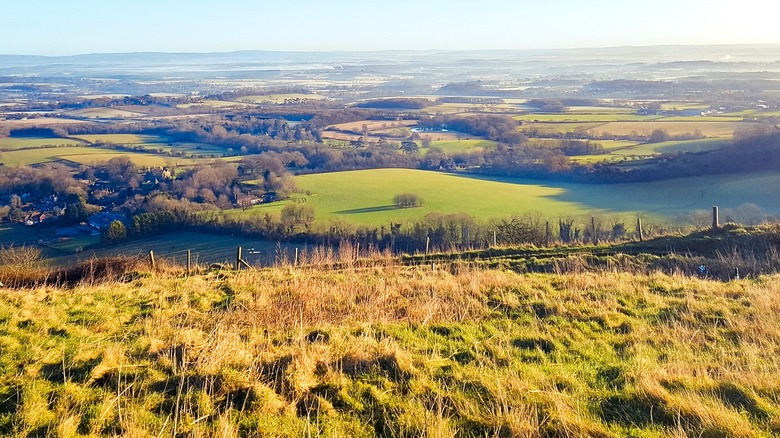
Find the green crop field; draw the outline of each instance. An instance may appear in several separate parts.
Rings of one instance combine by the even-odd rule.
[[[669,101],[661,103],[661,110],[674,110],[697,109],[705,110],[711,107],[709,105],[698,102]]]
[[[0,138],[0,150],[4,150],[6,151],[27,148],[39,148],[55,146],[77,146],[82,145],[82,142],[72,139],[49,137],[7,137],[5,138]]]
[[[559,114],[535,113],[516,116],[514,118],[521,121],[528,122],[547,122],[552,123],[563,122],[567,123],[586,122],[606,122],[629,121],[650,121],[659,119],[661,116],[649,116],[633,114],[617,113],[593,113],[584,112],[580,113],[563,113]]]
[[[137,166],[143,167],[148,166],[165,166],[170,164],[187,165],[194,163],[192,159],[140,153],[131,153],[120,151],[105,150],[98,153],[65,155],[61,155],[60,158],[80,164],[91,165],[106,161],[117,156],[124,156],[128,158]]]
[[[11,151],[0,153],[0,163],[11,166],[36,164],[61,160],[65,160],[81,164],[92,164],[108,160],[117,156],[126,156],[139,166],[163,166],[173,162],[182,165],[192,164],[194,160],[185,158],[122,151],[83,146],[81,147],[67,147],[41,148]]]
[[[607,154],[595,154],[591,155],[584,155],[570,156],[569,158],[572,162],[581,163],[587,163],[610,162],[614,162],[626,160],[628,155],[623,156],[619,155]]]
[[[700,139],[698,140],[674,141],[655,143],[638,144],[635,146],[628,147],[613,151],[613,154],[622,155],[642,155],[665,154],[680,152],[698,152],[719,149],[730,143],[728,140],[720,139]]]
[[[585,131],[597,128],[603,125],[603,123],[597,122],[586,123],[580,122],[571,123],[567,122],[549,122],[547,123],[523,122],[519,129],[523,132],[534,130],[545,133],[567,133],[577,131]]]
[[[665,117],[660,121],[667,122],[740,122],[744,120],[744,117],[737,116],[715,115],[703,117],[704,116],[673,116]]]
[[[720,117],[737,117],[741,118],[750,117],[780,117],[780,111],[765,111],[757,109],[749,109],[736,112],[726,113],[717,115]]]
[[[92,143],[108,143],[133,145],[142,144],[167,144],[168,140],[166,137],[153,135],[125,134],[89,134],[85,135],[80,135],[76,137]]]
[[[485,140],[475,140],[444,140],[438,141],[436,140],[431,142],[431,146],[442,149],[445,153],[452,154],[462,152],[468,152],[481,151],[486,149],[495,148],[496,142]],[[424,149],[420,150],[424,152]]]
[[[511,215],[516,213],[539,212],[548,217],[612,214],[623,217],[640,214],[659,219],[671,218],[714,205],[731,208],[752,202],[771,212],[780,212],[773,187],[780,185],[780,175],[768,174],[701,177],[642,183],[601,185],[526,180],[509,178],[492,180],[434,172],[400,169],[371,170],[329,173],[300,176],[296,180],[300,188],[312,194],[305,196],[305,204],[314,208],[317,220],[340,218],[354,223],[379,225],[394,221],[406,221],[420,218],[430,212],[462,212],[484,219]],[[406,209],[396,208],[392,200],[394,195],[403,192],[417,193],[424,201],[423,207]],[[247,215],[277,214],[285,203],[273,203],[252,208],[240,214]]]
[[[624,135],[631,135],[635,134],[644,135],[650,135],[654,130],[659,129],[664,130],[671,135],[681,135],[694,133],[698,131],[704,135],[710,137],[731,137],[735,129],[740,126],[744,126],[744,122],[712,121],[708,119],[699,121],[664,121],[664,119],[656,121],[632,122],[627,121],[621,122],[612,122],[590,129],[591,132],[599,134]]]
[[[605,150],[612,151],[626,148],[640,144],[637,142],[632,141],[616,140],[594,140],[593,142],[601,145]]]
[[[224,154],[227,148],[210,144],[203,143],[181,142],[171,143],[170,138],[165,136],[132,134],[94,134],[90,135],[80,135],[76,138],[93,143],[107,143],[138,146],[141,146],[148,150],[155,151],[161,150],[167,152],[184,152],[185,154],[202,155],[220,155]]]
[[[43,148],[5,152],[0,155],[0,162],[10,166],[35,164],[60,160],[65,159],[73,161],[80,155],[105,155],[106,159],[122,153],[116,151],[102,150],[98,148],[83,146],[85,147],[69,147]]]
[[[208,156],[212,155],[220,156],[224,154],[227,149],[226,147],[203,143],[174,143],[173,146],[164,146],[150,145],[149,149],[157,150],[158,149],[171,152],[183,152],[187,154],[198,155],[204,155]]]
[[[568,113],[606,114],[636,114],[636,109],[630,108],[618,107],[596,106],[569,106],[567,112]]]

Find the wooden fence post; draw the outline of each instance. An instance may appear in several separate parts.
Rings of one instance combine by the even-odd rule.
[[[149,253],[149,257],[150,261],[151,269],[154,270],[156,269],[156,265],[154,255],[153,250],[150,250]]]
[[[299,262],[299,250],[296,246],[295,250],[295,254],[294,265],[297,266]]]
[[[429,252],[430,238],[431,237],[427,237],[426,240],[426,244],[425,253],[427,256]]]
[[[187,252],[187,263],[186,268],[187,276],[191,275],[191,250],[188,249]]]
[[[240,270],[241,266],[242,252],[242,247],[239,246],[237,249],[237,253],[235,265],[235,270]]]
[[[598,242],[598,238],[596,232],[595,218],[592,215],[591,220],[592,242],[593,244],[597,244]]]
[[[719,211],[718,206],[713,206],[712,211],[713,218],[712,219],[712,230],[714,231],[718,230],[719,226]]]
[[[637,218],[637,223],[636,228],[638,236],[640,242],[643,242],[643,232],[642,227],[641,218]]]
[[[496,230],[493,230],[493,247],[496,247],[497,245],[497,239]]]

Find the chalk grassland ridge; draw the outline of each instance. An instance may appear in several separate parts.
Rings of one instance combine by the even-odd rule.
[[[318,269],[287,267],[241,272],[223,271],[183,278],[179,272],[130,271],[118,282],[84,283],[71,288],[0,289],[0,368],[0,432],[5,436],[55,435],[136,436],[503,436],[554,437],[770,436],[780,432],[780,311],[780,277],[771,276],[725,283],[663,274],[586,273],[521,275],[497,269],[401,267],[390,262],[366,268]]]

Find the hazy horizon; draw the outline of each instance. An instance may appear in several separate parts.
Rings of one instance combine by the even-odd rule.
[[[105,52],[79,52],[67,54],[55,55],[26,54],[18,53],[4,53],[0,52],[0,56],[13,56],[48,57],[52,58],[63,57],[74,57],[98,55],[124,55],[147,54],[184,55],[201,55],[261,52],[271,53],[322,54],[335,53],[356,54],[365,53],[420,52],[461,53],[476,52],[520,52],[577,51],[623,49],[683,48],[734,47],[740,47],[780,46],[780,43],[761,43],[707,44],[665,44],[627,45],[580,47],[559,47],[515,49],[453,49],[429,48],[346,50],[335,49],[331,50],[295,50],[249,49],[202,51],[195,50],[189,51],[156,51],[152,50]],[[780,53],[777,58],[780,62]]]
[[[41,0],[33,2],[14,2],[3,6],[6,34],[16,36],[0,43],[0,54],[55,56],[109,53],[215,53],[254,50],[282,52],[364,52],[406,50],[429,50],[440,51],[570,49],[683,45],[780,44],[780,36],[774,30],[772,3],[765,0],[745,0],[736,8],[733,2],[696,0],[683,2],[665,0],[649,3],[618,3],[605,0],[582,2],[567,0],[551,3],[499,0],[487,2],[430,0],[422,4],[407,0],[399,0],[392,3],[345,0],[323,3],[310,0],[292,0],[283,7],[273,7],[255,2],[228,0],[216,6],[205,0],[157,2],[141,0],[128,4],[109,4],[92,0],[69,2]]]

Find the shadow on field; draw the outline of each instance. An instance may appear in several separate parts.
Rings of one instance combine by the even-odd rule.
[[[401,209],[401,207],[394,205],[385,205],[383,206],[371,207],[355,209],[336,211],[335,214],[354,214],[367,213],[388,211]]]

